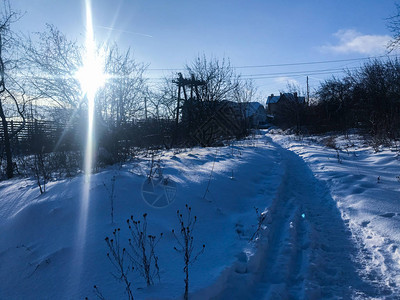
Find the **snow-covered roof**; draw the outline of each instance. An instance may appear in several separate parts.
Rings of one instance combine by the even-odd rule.
[[[224,103],[236,111],[243,113],[247,116],[245,117],[250,117],[256,114],[260,114],[260,109],[261,107],[264,112],[265,108],[261,103],[257,102],[239,102],[227,101],[223,101],[220,103]]]
[[[300,103],[305,103],[305,97],[300,96],[296,96],[292,93],[281,93],[280,95],[276,96],[272,94],[273,95],[268,96],[266,104],[268,105],[269,104],[278,103],[281,98],[281,97],[285,97],[287,99],[291,101],[296,101]]]
[[[268,96],[266,104],[276,103],[280,100],[280,96],[278,96],[270,95],[272,96]]]
[[[252,115],[256,114],[260,107],[264,108],[262,104],[258,102],[250,102],[246,103],[246,117],[252,116]]]

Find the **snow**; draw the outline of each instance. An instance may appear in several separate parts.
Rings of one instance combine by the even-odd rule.
[[[151,287],[134,271],[129,274],[135,299],[178,299],[183,297],[184,287],[183,257],[174,250],[176,242],[170,230],[179,228],[176,210],[183,211],[187,203],[198,220],[194,230],[194,241],[196,254],[205,243],[205,251],[190,268],[190,299],[386,299],[400,294],[400,180],[395,177],[400,175],[398,150],[385,148],[376,153],[370,146],[364,145],[358,136],[336,137],[337,149],[327,148],[323,143],[326,137],[301,139],[264,130],[252,140],[239,141],[230,146],[215,148],[198,148],[159,152],[162,174],[174,183],[173,201],[166,207],[152,207],[142,199],[142,189],[149,171],[150,157],[143,156],[121,166],[113,166],[93,175],[90,184],[86,221],[82,224],[83,191],[87,183],[83,175],[68,179],[52,181],[41,196],[33,179],[16,179],[0,182],[0,299],[96,299],[92,285],[98,286],[106,299],[125,299],[124,285],[112,276],[112,266],[106,255],[108,251],[104,238],[111,235],[114,228],[121,228],[121,242],[127,244],[128,232],[126,221],[131,215],[138,220],[147,212],[148,234],[165,233],[156,248],[159,261],[161,280]],[[256,207],[266,217],[256,241],[248,242],[257,229]],[[115,177],[114,223],[111,222],[110,193]]]
[[[246,104],[245,102],[246,113],[246,117],[250,117],[256,114],[259,114],[258,110],[261,108],[263,108],[260,110],[264,111],[264,107],[261,103],[257,102],[247,102]]]
[[[398,178],[400,171],[399,149],[387,147],[378,152],[374,151],[371,146],[365,145],[356,134],[348,137],[340,136],[336,138],[338,150],[330,149],[311,139],[306,139],[301,141],[281,136],[275,136],[274,140],[295,153],[308,163],[316,177],[326,183],[344,222],[350,230],[353,241],[357,248],[355,260],[360,264],[360,275],[370,283],[381,297],[385,295],[400,295],[400,262],[399,258],[400,232],[400,182]]]
[[[276,96],[270,95],[272,96],[268,96],[266,103],[267,105],[270,104],[279,102],[280,98],[280,96]]]

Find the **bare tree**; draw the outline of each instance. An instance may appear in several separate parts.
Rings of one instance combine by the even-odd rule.
[[[11,141],[16,134],[25,127],[25,121],[24,112],[25,106],[24,102],[20,103],[16,95],[13,90],[8,87],[13,85],[21,88],[23,87],[16,82],[11,73],[15,72],[16,68],[16,60],[13,56],[16,52],[15,46],[16,44],[14,35],[10,28],[11,24],[19,19],[20,15],[16,12],[12,10],[8,0],[4,0],[2,4],[0,31],[0,116],[3,128],[4,148],[6,155],[6,174],[7,178],[12,178],[14,174],[12,152],[11,145]],[[5,112],[5,104],[9,99],[15,106],[17,112],[23,121],[19,128],[11,132],[8,127],[8,119]],[[24,90],[21,94],[20,98],[24,99]]]
[[[236,89],[234,90],[233,95],[233,99],[235,102],[242,103],[247,103],[255,101],[257,96],[257,89],[254,85],[254,83],[252,80],[248,79],[249,80],[241,80]]]
[[[101,111],[103,119],[108,123],[113,125],[117,128],[140,117],[144,117],[145,108],[144,103],[146,95],[146,83],[143,74],[146,68],[144,64],[138,63],[135,61],[129,49],[124,53],[121,53],[116,44],[110,46],[106,52],[105,71],[109,77],[108,82],[98,97],[98,109]]]
[[[306,93],[305,89],[300,86],[299,84],[294,82],[288,81],[286,86],[287,92],[292,93],[297,93],[299,95],[306,95]]]
[[[53,25],[46,24],[46,31],[36,33],[32,36],[27,38],[23,45],[26,53],[25,58],[26,69],[24,75],[30,79],[30,93],[40,98],[47,102],[52,101],[52,106],[69,114],[73,111],[79,110],[83,104],[80,84],[76,74],[77,70],[82,66],[82,47],[75,41],[71,41],[60,31]]]
[[[249,114],[250,110],[250,102],[254,102],[257,94],[257,90],[252,80],[248,79],[249,80],[241,80],[238,86],[234,89],[233,94],[233,101],[238,103],[238,106],[240,110],[242,123],[241,126],[248,127],[250,126]]]
[[[242,79],[231,65],[229,59],[225,58],[221,59],[213,58],[208,59],[205,55],[196,57],[193,63],[185,65],[185,71],[180,75],[185,83],[185,88],[182,88],[184,95],[184,100],[193,100],[204,103],[213,103],[225,101],[247,102],[254,98],[255,93],[255,89],[251,82]],[[177,87],[170,78],[167,77],[161,90],[161,99],[169,115],[176,115],[178,92]],[[190,81],[203,83],[192,88]],[[176,77],[175,73],[172,77]],[[180,102],[180,107],[183,105]]]
[[[162,118],[162,94],[151,89],[147,88],[145,92],[145,118],[147,121],[150,117],[151,118],[158,120]]]
[[[392,39],[387,46],[389,53],[398,48],[399,48],[400,44],[400,4],[396,3],[396,13],[388,18],[387,19],[388,23],[387,25],[388,29],[392,32]]]
[[[175,74],[173,79],[166,80],[163,88],[161,97],[166,105],[169,115],[174,116],[175,122],[172,144],[190,145],[198,143],[207,146],[218,143],[222,137],[229,138],[234,136],[241,137],[246,130],[245,122],[241,122],[243,113],[240,109],[245,107],[236,104],[238,103],[251,101],[255,95],[255,90],[250,81],[244,80],[235,70],[231,65],[229,59],[225,58],[220,59],[214,58],[208,58],[204,55],[196,58],[192,63],[185,66],[184,72]],[[222,117],[226,124],[216,121]]]
[[[159,109],[158,108],[160,117],[168,119],[173,119],[176,114],[176,108],[177,92],[176,85],[172,82],[171,78],[165,78],[162,86],[158,88],[159,92],[156,94],[154,98],[158,105]],[[173,75],[170,76],[173,77]]]
[[[223,58],[221,61],[215,58],[207,59],[205,55],[201,57],[197,57],[191,65],[186,65],[186,73],[191,76],[192,74],[198,80],[206,82],[206,85],[200,86],[199,89],[200,101],[214,101],[233,100],[233,92],[240,87],[240,77],[231,66],[229,59]]]

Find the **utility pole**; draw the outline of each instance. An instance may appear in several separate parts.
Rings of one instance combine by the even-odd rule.
[[[173,80],[173,84],[174,83],[178,85],[178,93],[177,102],[176,115],[175,124],[176,122],[176,127],[178,127],[179,119],[180,102],[181,98],[181,88],[184,87],[183,77],[181,73],[178,73],[178,77],[179,76],[177,80]]]
[[[190,87],[190,101],[193,101],[192,96],[193,98],[193,89],[195,89],[196,95],[198,97],[199,97],[199,93],[197,87],[206,85],[206,82],[201,80],[196,80],[194,75],[192,75],[190,79],[184,78],[182,74],[183,73],[178,73],[178,77],[177,79],[172,81],[178,86],[177,107],[176,106],[175,128],[175,132],[172,143],[175,144],[176,140],[177,140],[179,123],[179,112],[183,105],[181,105],[181,99],[185,104],[188,100],[188,96],[186,90],[186,86]],[[181,93],[183,89],[184,99],[181,98]]]
[[[145,119],[147,122],[148,117],[147,116],[147,97],[144,98],[145,112]]]
[[[181,107],[180,102],[182,100],[187,103],[188,99],[188,98],[186,90],[186,86],[189,86],[191,90],[190,91],[190,96],[192,101],[193,93],[193,89],[195,89],[196,95],[198,98],[197,100],[199,100],[199,93],[197,87],[206,85],[206,82],[201,80],[196,80],[193,74],[191,77],[191,79],[187,79],[182,76],[182,73],[178,73],[178,78],[175,80],[173,80],[173,83],[177,84],[178,88],[177,106],[176,113],[176,125],[178,125],[179,121],[179,111]],[[181,98],[181,92],[183,89],[184,99]]]
[[[307,75],[307,107],[309,104],[310,99],[309,96],[309,78]]]

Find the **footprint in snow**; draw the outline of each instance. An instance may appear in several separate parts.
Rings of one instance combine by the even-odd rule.
[[[396,214],[394,213],[384,213],[386,214],[382,214],[379,216],[387,218],[391,218]]]
[[[173,160],[180,162],[181,160],[181,159],[174,155],[170,158]]]
[[[362,227],[367,227],[368,225],[369,223],[370,225],[370,221],[366,220],[368,221],[363,221],[361,224]]]
[[[365,189],[358,187],[357,187],[353,189],[352,192],[353,195],[358,194],[360,194],[364,192],[365,190]]]

